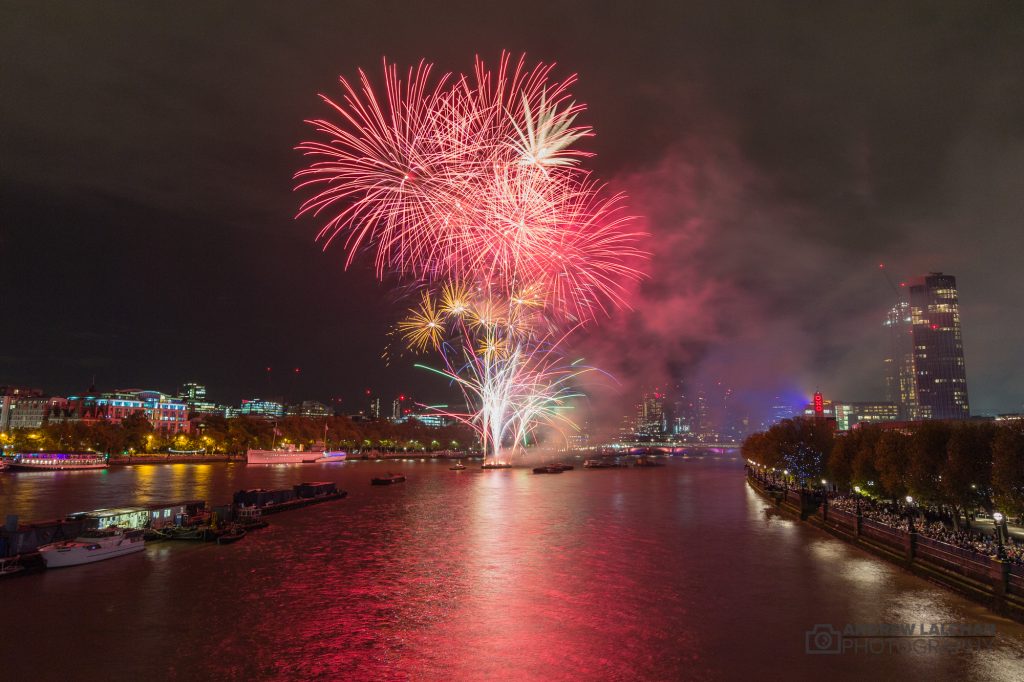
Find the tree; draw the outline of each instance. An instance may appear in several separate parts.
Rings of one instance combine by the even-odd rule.
[[[832,448],[834,435],[834,422],[819,419],[796,418],[783,421],[769,429],[769,436],[775,439],[782,454],[782,465],[791,471],[798,481],[804,483],[818,479],[825,473],[825,458]]]
[[[959,525],[961,512],[982,506],[991,511],[991,500],[990,496],[992,465],[992,455],[991,448],[995,433],[990,425],[984,424],[959,423],[952,428],[947,445],[947,456],[942,470],[940,487],[945,501],[953,507],[955,522]]]
[[[911,437],[910,460],[908,471],[908,487],[911,494],[921,502],[941,504],[944,496],[940,486],[941,471],[946,459],[947,444],[950,436],[950,426],[942,422],[925,421],[917,428]]]
[[[243,416],[228,420],[228,436],[227,447],[230,452],[244,452],[251,448],[266,448],[272,445],[274,438],[274,425],[266,420]]]
[[[1020,425],[999,428],[992,445],[992,488],[995,505],[1006,514],[1019,516],[1024,515],[1024,426]]]
[[[828,458],[827,469],[829,477],[838,485],[848,490],[854,482],[854,459],[860,445],[860,433],[856,432],[837,436]]]
[[[120,426],[124,434],[123,447],[141,452],[145,452],[151,449],[152,440],[150,437],[154,435],[154,429],[143,411],[136,411],[121,420]]]
[[[905,497],[908,491],[908,470],[911,457],[911,437],[894,430],[885,430],[879,437],[874,449],[874,461],[881,489],[888,498],[899,499]]]
[[[91,442],[91,447],[97,451],[107,454],[119,454],[125,449],[126,431],[118,425],[105,421],[94,424],[90,430]]]

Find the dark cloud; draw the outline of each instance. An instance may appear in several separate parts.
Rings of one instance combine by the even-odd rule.
[[[427,56],[445,70],[465,70],[476,53],[492,59],[504,48],[554,60],[582,77],[576,93],[589,104],[598,171],[631,191],[658,248],[634,312],[611,322],[583,346],[631,380],[657,382],[668,370],[724,379],[755,396],[788,387],[823,390],[846,399],[877,397],[881,391],[880,320],[892,294],[875,269],[880,259],[902,277],[939,269],[959,276],[969,383],[975,412],[1021,410],[1024,371],[1015,355],[1024,341],[1021,217],[1024,213],[1024,10],[1018,3],[405,3],[248,3],[180,5],[6,3],[0,13],[6,66],[0,72],[0,247],[3,251],[4,380],[77,391],[96,374],[103,385],[142,384],[168,388],[184,380],[203,379],[224,400],[270,390],[353,397],[366,386],[444,393],[432,380],[378,360],[396,305],[365,269],[342,273],[340,252],[319,253],[310,220],[295,221],[290,175],[302,163],[291,148],[307,134],[301,120],[321,113],[315,94],[336,92],[335,77],[363,65],[373,71],[384,54],[404,64]],[[262,367],[304,367],[303,378],[268,388]]]

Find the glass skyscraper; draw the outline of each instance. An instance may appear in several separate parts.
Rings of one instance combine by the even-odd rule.
[[[900,302],[890,310],[886,322],[891,334],[891,350],[886,360],[889,400],[899,405],[899,414],[901,419],[965,419],[970,416],[956,282],[955,277],[941,273],[931,273],[909,284],[909,302]]]

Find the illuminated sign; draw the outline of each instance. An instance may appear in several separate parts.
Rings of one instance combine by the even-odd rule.
[[[816,416],[822,416],[824,412],[824,406],[823,397],[820,392],[816,392],[813,399],[814,411]]]

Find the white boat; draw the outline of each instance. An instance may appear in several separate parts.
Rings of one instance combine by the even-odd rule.
[[[105,457],[101,455],[89,454],[35,453],[17,454],[9,466],[13,469],[30,470],[66,470],[89,469],[106,469],[108,465]]]
[[[109,528],[83,531],[72,541],[59,542],[41,546],[38,550],[48,568],[65,567],[95,562],[145,550],[144,530],[126,530],[114,527]]]
[[[346,460],[347,454],[346,452],[338,451],[326,451],[318,454],[322,455],[315,461],[319,463],[332,462],[342,462]]]
[[[321,450],[300,450],[294,445],[289,445],[279,449],[265,450],[251,449],[247,451],[247,463],[252,464],[311,463],[324,456],[325,452]]]

